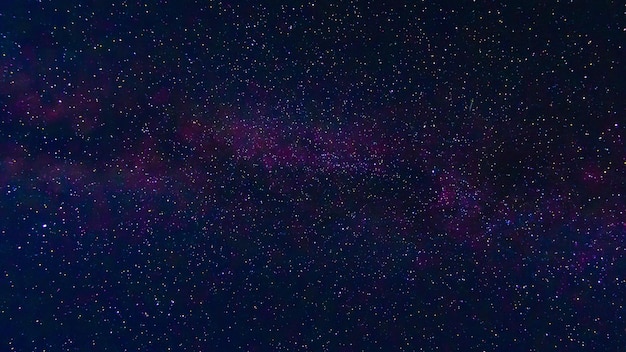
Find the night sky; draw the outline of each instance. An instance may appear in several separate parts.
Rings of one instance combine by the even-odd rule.
[[[230,1],[21,1],[0,4],[0,351],[503,351],[623,351],[626,345],[626,200],[625,7],[622,1],[525,1],[399,1],[283,2]]]

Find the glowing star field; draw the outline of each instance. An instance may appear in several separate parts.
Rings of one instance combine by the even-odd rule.
[[[626,345],[626,174],[624,61],[625,6],[618,1],[587,3],[377,1],[308,2],[188,1],[21,1],[0,4],[0,351],[622,351]]]

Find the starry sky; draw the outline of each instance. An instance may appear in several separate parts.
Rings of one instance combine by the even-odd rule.
[[[626,343],[626,178],[624,61],[625,6],[622,2],[398,1],[287,2],[225,1],[115,1],[23,0],[0,4],[0,350],[5,351],[456,351],[620,350]]]

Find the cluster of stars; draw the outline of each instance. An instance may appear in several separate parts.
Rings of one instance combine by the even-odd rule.
[[[304,3],[160,2],[121,1],[96,5],[59,1],[28,1],[0,12],[0,314],[2,350],[326,350],[607,350],[624,344],[626,220],[622,65],[623,10],[615,3],[586,6],[559,0],[553,4],[387,4],[371,1],[350,1],[343,4]]]

